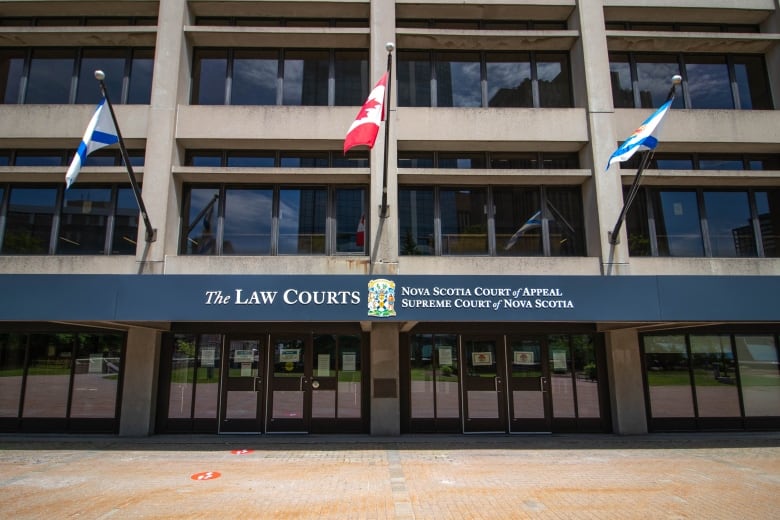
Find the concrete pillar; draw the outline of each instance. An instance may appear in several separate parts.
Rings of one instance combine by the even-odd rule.
[[[615,164],[608,172],[603,171],[608,158],[615,149],[618,141],[628,136],[616,136],[613,119],[614,111],[612,96],[607,43],[602,0],[578,0],[578,6],[569,21],[570,28],[580,30],[580,38],[572,50],[572,59],[576,106],[583,106],[587,109],[590,140],[581,154],[581,167],[592,168],[592,178],[583,185],[584,211],[586,215],[598,215],[598,219],[587,219],[586,226],[589,247],[588,256],[601,256],[604,275],[619,274],[628,270],[628,250],[624,226],[620,234],[620,243],[615,246],[609,244],[608,233],[612,230],[623,204],[620,170]]]
[[[608,376],[610,391],[613,431],[619,434],[643,434],[647,432],[646,412],[642,379],[639,339],[637,329],[624,329],[605,333]]]
[[[156,408],[158,372],[161,343],[161,332],[152,329],[138,328],[131,328],[128,332],[127,346],[124,364],[124,374],[119,434],[121,436],[148,436],[154,432],[154,427]]]
[[[766,55],[766,61],[770,84],[771,91],[775,109],[780,106],[780,46],[774,44]],[[780,33],[780,0],[775,0],[775,10],[767,20],[761,25],[761,32],[776,34]]]
[[[371,435],[400,435],[400,399],[399,376],[399,324],[391,322],[374,322],[372,326],[370,345],[371,355],[371,424],[370,431]]]
[[[143,195],[152,225],[157,229],[157,240],[150,244],[145,244],[141,230],[137,259],[140,263],[139,272],[162,273],[166,254],[175,255],[178,249],[178,204],[174,179],[171,173],[176,157],[175,133],[177,104],[186,100],[186,94],[189,89],[189,69],[186,45],[183,28],[188,18],[187,0],[167,0],[160,3],[158,19],[159,23],[157,35],[152,92],[148,122],[143,184]]]
[[[369,253],[371,257],[371,274],[396,274],[398,261],[398,232],[395,223],[398,217],[397,186],[397,159],[395,139],[396,119],[396,110],[398,95],[395,64],[397,57],[397,49],[392,52],[393,67],[392,74],[390,107],[386,107],[386,121],[381,127],[374,147],[371,152],[371,175],[370,202],[372,249]],[[369,84],[371,88],[387,69],[387,42],[395,43],[395,1],[372,1],[370,9],[370,23],[371,27],[370,44],[370,76]],[[388,211],[385,219],[379,216],[383,190],[385,140],[388,140],[387,177],[387,195]]]

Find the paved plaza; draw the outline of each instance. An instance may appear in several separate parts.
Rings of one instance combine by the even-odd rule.
[[[176,518],[263,519],[568,519],[775,519],[780,512],[780,433],[714,433],[709,434],[477,436],[449,435],[385,437],[333,435],[197,436],[158,436],[131,439],[105,436],[0,435],[0,518],[161,519]]]

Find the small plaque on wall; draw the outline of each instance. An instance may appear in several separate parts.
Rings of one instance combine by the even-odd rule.
[[[374,378],[373,383],[373,398],[397,398],[396,383],[396,379],[392,378]]]

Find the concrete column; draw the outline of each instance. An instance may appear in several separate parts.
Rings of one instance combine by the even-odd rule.
[[[154,427],[156,408],[158,371],[161,342],[161,333],[152,329],[132,328],[128,332],[127,346],[124,364],[124,374],[119,434],[121,436],[148,436],[154,432]]]
[[[590,140],[581,154],[581,167],[592,168],[592,179],[583,184],[584,215],[598,215],[597,219],[587,219],[586,226],[589,248],[588,255],[601,257],[604,274],[619,274],[628,270],[628,250],[624,227],[620,234],[620,243],[615,246],[609,245],[608,234],[612,229],[623,205],[622,187],[619,167],[614,166],[607,172],[603,171],[608,158],[617,146],[617,141],[627,136],[616,136],[613,119],[614,111],[612,96],[607,43],[602,0],[578,0],[578,6],[569,21],[571,28],[579,30],[581,35],[572,52],[572,60],[575,95],[575,105],[587,107]]]
[[[371,355],[371,423],[370,434],[375,435],[400,435],[400,399],[399,376],[399,324],[390,322],[372,324],[370,345]]]
[[[160,3],[158,18],[159,22],[157,35],[152,92],[148,122],[143,184],[143,197],[152,224],[157,230],[157,240],[149,245],[144,242],[141,231],[137,259],[140,263],[139,272],[162,273],[166,254],[176,254],[178,247],[178,204],[174,180],[171,171],[177,160],[175,134],[177,103],[185,100],[189,87],[189,63],[183,27],[188,19],[187,0],[167,0]]]
[[[646,413],[642,378],[639,341],[637,329],[624,329],[605,333],[606,345],[608,378],[609,382],[613,430],[617,434],[642,434],[647,433]]]
[[[776,110],[780,105],[780,46],[774,44],[766,55],[766,60],[772,96]],[[761,32],[777,34],[780,33],[780,0],[775,0],[775,9],[772,15],[761,25]]]
[[[396,109],[398,96],[395,64],[397,57],[397,49],[392,54],[393,64],[390,107],[386,107],[386,122],[381,127],[374,147],[371,152],[371,174],[370,203],[372,247],[370,253],[372,274],[396,274],[398,262],[398,232],[396,223],[398,217],[397,186],[397,148],[395,139],[396,119]],[[387,69],[387,42],[395,43],[395,1],[372,0],[370,11],[370,79],[370,89]],[[385,140],[388,140],[387,177],[387,196],[388,210],[386,218],[379,217],[383,190]],[[389,123],[390,128],[389,135],[386,131]]]

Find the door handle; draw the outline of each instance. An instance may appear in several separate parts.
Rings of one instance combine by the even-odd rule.
[[[299,391],[303,391],[303,388],[304,384],[308,382],[307,378],[305,376],[301,376],[300,381]]]
[[[261,378],[257,377],[255,377],[254,380],[253,391],[257,392],[258,390],[259,392],[258,388],[259,384],[260,386],[262,385],[262,381]]]
[[[498,376],[497,375],[494,379],[495,385],[495,391],[498,392],[499,390],[499,386],[501,383],[501,378]]]
[[[543,375],[541,378],[540,376],[540,391],[542,392],[546,392],[545,387],[547,380]]]

